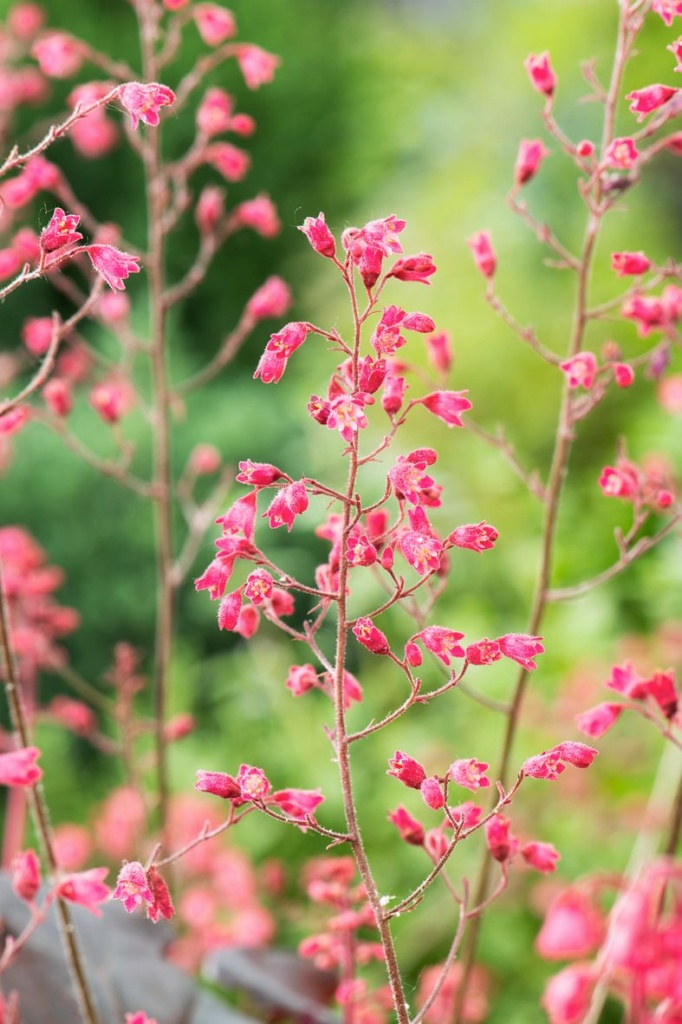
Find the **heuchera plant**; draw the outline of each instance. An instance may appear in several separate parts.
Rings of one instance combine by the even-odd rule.
[[[337,456],[328,481],[243,457],[236,480],[241,489],[220,517],[215,556],[194,584],[217,603],[218,627],[252,640],[264,618],[307,650],[281,681],[296,698],[318,689],[330,703],[326,733],[337,770],[344,820],[327,816],[322,788],[302,788],[295,772],[276,781],[242,749],[229,762],[198,767],[195,788],[227,803],[226,816],[199,823],[179,840],[167,775],[167,745],[193,729],[187,717],[168,721],[166,712],[176,590],[186,579],[208,522],[223,506],[227,474],[203,504],[193,497],[197,476],[220,472],[220,454],[209,446],[198,447],[178,482],[170,471],[171,403],[203,384],[225,366],[259,319],[286,316],[290,299],[285,283],[271,277],[247,303],[242,318],[203,372],[174,386],[168,381],[165,330],[168,312],[198,286],[219,246],[238,228],[248,226],[269,238],[280,226],[272,202],[262,195],[226,213],[222,190],[208,185],[194,206],[200,246],[183,279],[167,282],[164,259],[169,237],[191,201],[193,171],[207,164],[230,183],[245,177],[249,155],[217,134],[249,135],[254,125],[223,89],[208,88],[197,111],[195,141],[184,156],[166,161],[158,137],[167,107],[180,114],[209,69],[233,56],[249,89],[271,80],[278,59],[252,44],[231,42],[237,28],[231,13],[218,4],[134,0],[143,52],[140,74],[63,32],[45,31],[38,6],[19,3],[9,18],[9,75],[16,105],[44,98],[45,77],[68,78],[90,61],[113,80],[76,87],[72,113],[29,150],[12,149],[0,172],[8,240],[2,254],[0,299],[43,277],[75,301],[74,314],[27,320],[22,337],[27,354],[11,362],[8,384],[39,360],[34,373],[0,406],[0,432],[5,444],[33,418],[56,432],[75,453],[153,504],[158,548],[158,614],[154,668],[155,720],[142,724],[134,715],[135,696],[144,684],[135,651],[120,643],[108,678],[116,697],[105,699],[70,667],[56,640],[78,627],[77,615],[52,597],[61,580],[38,545],[20,526],[0,530],[0,637],[14,736],[0,755],[0,783],[10,787],[5,854],[11,853],[14,891],[31,910],[27,929],[4,948],[0,971],[20,952],[53,904],[57,908],[84,1021],[99,1019],[70,918],[70,902],[97,913],[110,897],[157,922],[175,915],[169,864],[202,856],[210,841],[254,813],[316,836],[342,854],[314,860],[305,877],[309,899],[330,910],[319,930],[301,943],[300,954],[337,973],[336,999],[345,1024],[395,1019],[401,1024],[485,1019],[486,981],[476,962],[479,923],[521,863],[544,875],[555,871],[560,852],[541,835],[520,835],[513,818],[520,791],[593,764],[596,748],[570,736],[521,761],[514,749],[528,683],[545,649],[544,622],[548,605],[579,596],[619,573],[675,529],[682,516],[671,473],[659,460],[638,466],[620,449],[593,488],[632,506],[632,526],[617,532],[614,564],[591,579],[561,589],[552,586],[558,515],[577,426],[615,387],[628,388],[641,370],[660,383],[677,347],[682,301],[678,268],[641,252],[613,252],[610,266],[626,285],[612,301],[592,306],[590,284],[602,223],[660,150],[682,151],[681,137],[665,128],[681,107],[681,89],[651,84],[630,92],[631,135],[616,134],[624,71],[647,16],[672,24],[682,5],[664,0],[621,0],[614,65],[607,88],[588,64],[585,78],[604,112],[602,141],[571,141],[554,117],[557,74],[547,52],[525,60],[531,86],[542,96],[544,128],[576,169],[586,220],[582,249],[573,253],[519,198],[550,155],[542,140],[522,140],[511,176],[510,206],[577,282],[572,332],[562,352],[550,348],[510,313],[496,290],[498,261],[489,231],[468,239],[493,312],[554,371],[562,387],[551,464],[529,474],[509,442],[472,424],[474,431],[503,452],[543,507],[543,530],[532,606],[499,636],[468,636],[439,615],[438,602],[464,549],[485,555],[499,539],[495,525],[451,521],[436,465],[470,420],[471,402],[459,379],[453,387],[451,340],[411,298],[437,271],[430,253],[405,254],[406,222],[393,214],[335,235],[322,214],[306,217],[299,229],[348,297],[350,332],[302,321],[287,322],[272,334],[255,368],[256,387],[279,384],[306,367],[302,346],[325,345],[332,366],[306,405],[315,430],[333,434]],[[538,952],[549,959],[577,959],[550,981],[542,999],[552,1024],[595,1020],[607,992],[620,999],[631,1022],[676,1021],[682,1016],[679,866],[673,859],[682,825],[681,789],[662,855],[614,884],[618,893],[607,920],[598,880],[578,883],[556,896],[537,939]],[[129,790],[104,812],[104,836],[140,843],[148,805],[132,753],[141,727],[154,731],[158,842],[123,862],[113,891],[105,884],[106,866],[67,870],[47,813],[32,726],[38,712],[37,673],[46,667],[116,718]],[[391,726],[418,705],[476,691],[466,673],[500,661],[514,672],[499,761],[491,767],[473,746],[428,765],[390,741]],[[84,209],[45,150],[66,135],[86,158],[105,154],[119,134],[106,108],[118,104],[128,117],[128,138],[142,159],[147,189],[148,237],[144,252]],[[422,878],[402,897],[384,895],[368,852],[362,790],[353,772],[352,751],[381,732],[385,759],[375,767],[397,794],[385,807],[396,837],[422,857]],[[678,695],[672,670],[641,678],[630,664],[614,668],[609,685],[622,698],[582,712],[576,724],[590,740],[601,737],[627,709],[641,714],[679,747]],[[431,885],[442,885],[457,915],[447,957],[421,977],[415,1011],[393,933],[396,918],[415,911]],[[271,529],[295,534],[302,516],[312,520],[329,553],[310,579],[300,579],[268,555]],[[84,384],[94,413],[111,426],[120,457],[105,459],[69,430],[68,416]],[[611,341],[598,354],[586,348],[588,327],[615,313],[635,323],[650,348],[630,359]],[[348,666],[381,658],[395,679],[391,709],[379,719],[363,716],[363,683]],[[122,428],[134,403],[147,402],[153,423],[154,471],[149,480],[134,470],[134,451]],[[213,54],[171,87],[161,81],[191,20]],[[78,327],[90,317],[108,326],[119,340],[122,359],[103,374]],[[54,720],[106,747],[88,704],[62,697],[47,708]],[[145,338],[133,332],[126,292],[129,277],[145,273],[152,315]],[[442,432],[437,446],[399,450],[402,428],[429,414]],[[201,931],[212,890],[184,892],[185,919]],[[58,201],[40,233],[30,226],[30,202],[45,191]],[[23,794],[27,793],[44,857],[23,846]],[[476,844],[481,852],[477,878],[460,874],[461,844]],[[233,877],[238,864],[199,860],[212,885]],[[373,989],[360,970],[375,959],[384,963],[387,983]],[[153,389],[143,397],[133,371],[137,359],[147,358]],[[188,527],[179,548],[170,525],[176,498]],[[301,626],[292,625],[297,594],[314,606]],[[432,379],[414,372],[416,345],[424,345]],[[412,626],[398,634],[392,609],[405,608]],[[678,401],[679,381],[668,376],[665,402]],[[143,1010],[127,1013],[126,1022],[154,1024]],[[197,945],[177,957],[196,963]],[[29,212],[29,226],[16,227],[20,210]],[[679,40],[669,47],[681,68]]]

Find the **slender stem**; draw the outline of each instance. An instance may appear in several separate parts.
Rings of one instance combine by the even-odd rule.
[[[148,216],[148,238],[147,269],[149,285],[150,323],[150,354],[153,383],[155,519],[157,562],[157,613],[155,647],[155,686],[154,695],[156,763],[159,823],[163,832],[166,825],[169,794],[166,739],[164,734],[173,627],[174,608],[172,526],[172,482],[170,456],[169,392],[165,352],[164,261],[164,238],[162,226],[165,201],[160,128],[156,128],[145,135],[143,150]],[[157,76],[156,43],[160,12],[153,3],[148,2],[139,8],[144,80],[154,82]]]
[[[4,666],[5,688],[13,729],[19,746],[23,748],[31,746],[31,734],[21,695],[20,678],[14,650],[12,645],[9,608],[2,575],[2,563],[0,559],[0,646],[2,662]],[[56,899],[57,923],[70,971],[72,983],[82,1019],[87,1024],[99,1024],[99,1017],[93,995],[91,991],[70,910],[65,901]],[[28,792],[30,811],[39,840],[44,860],[54,877],[58,869],[48,808],[42,784],[38,781]]]

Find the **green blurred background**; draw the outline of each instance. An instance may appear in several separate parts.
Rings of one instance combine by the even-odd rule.
[[[571,138],[598,138],[600,109],[580,101],[587,91],[578,64],[594,56],[603,79],[608,77],[618,5],[587,0],[414,0],[288,0],[235,0],[240,36],[283,56],[274,83],[250,94],[232,64],[211,78],[237,96],[237,107],[257,118],[258,132],[247,144],[254,166],[245,182],[229,187],[229,204],[267,191],[278,205],[283,227],[274,243],[243,231],[220,253],[201,289],[171,318],[169,343],[174,380],[201,367],[236,320],[245,300],[273,272],[290,281],[297,301],[290,316],[344,329],[348,320],[341,280],[310,249],[295,225],[324,209],[333,231],[395,212],[406,219],[405,252],[430,251],[439,268],[431,287],[394,284],[386,299],[426,312],[452,334],[456,355],[451,387],[469,389],[475,420],[490,431],[502,421],[525,466],[547,472],[560,380],[491,315],[464,239],[477,230],[490,229],[499,258],[498,290],[519,322],[533,324],[546,346],[564,351],[571,318],[574,279],[543,264],[546,254],[505,204],[519,139],[542,137],[553,152],[525,197],[570,248],[579,246],[584,224],[573,168],[542,131],[540,98],[530,89],[522,63],[528,53],[549,49],[560,79],[556,115]],[[123,638],[151,656],[154,609],[151,516],[137,499],[78,463],[38,424],[18,437],[13,463],[2,481],[2,523],[24,523],[68,576],[60,600],[80,608],[84,624],[67,644],[78,671],[96,681],[109,665],[112,645]],[[251,643],[217,632],[213,605],[188,584],[180,594],[171,709],[196,714],[200,730],[172,750],[173,785],[191,790],[195,768],[233,771],[240,761],[263,765],[277,786],[324,787],[329,825],[341,823],[334,768],[322,727],[330,708],[316,694],[295,702],[283,685],[288,665],[309,659],[266,623]],[[434,620],[475,638],[526,630],[539,550],[540,510],[499,455],[472,436],[417,412],[388,457],[428,443],[441,452],[434,476],[444,487],[443,506],[433,518],[443,531],[485,518],[501,531],[497,548],[481,556],[457,552],[450,582]],[[547,650],[534,677],[518,759],[575,734],[572,715],[602,699],[609,665],[635,649],[641,670],[674,656],[674,643],[657,639],[660,626],[679,618],[682,571],[679,540],[671,540],[617,580],[584,598],[549,611],[544,632]],[[304,407],[310,393],[322,393],[334,359],[312,340],[292,359],[282,384],[265,388],[251,376],[272,324],[260,326],[229,370],[187,404],[187,416],[175,425],[174,460],[179,471],[197,441],[218,445],[228,465],[245,458],[275,462],[289,473],[341,480],[338,439],[309,420]],[[602,742],[600,764],[588,775],[553,784],[529,783],[512,816],[521,833],[557,843],[563,855],[558,874],[565,882],[589,870],[622,869],[659,755],[659,741],[638,720],[624,721]],[[457,756],[496,760],[502,725],[497,715],[452,692],[431,707],[420,708],[355,751],[365,833],[383,891],[403,895],[425,870],[418,850],[398,847],[385,811],[403,801],[425,821],[427,813],[384,773],[387,758],[400,747],[440,772]],[[679,459],[679,425],[657,407],[653,382],[640,378],[632,390],[610,394],[579,431],[560,523],[555,583],[564,586],[595,574],[614,560],[613,527],[628,523],[628,509],[602,497],[596,480],[623,435],[635,460],[655,451]],[[541,908],[553,886],[519,871],[485,926],[483,959],[492,972],[493,1022],[542,1021],[538,1000],[548,968],[531,953]],[[611,218],[597,253],[593,293],[597,302],[618,292],[609,264],[613,249],[644,249],[657,263],[678,255],[681,211],[677,160],[665,156]],[[121,222],[126,236],[142,246],[145,228],[142,180],[136,159],[124,146],[102,161],[84,162],[65,141],[50,152],[99,219]],[[89,802],[121,779],[88,745],[45,725],[39,743],[62,766],[46,780],[55,819],[88,820]],[[48,0],[49,25],[67,29],[135,65],[138,56],[131,8],[122,0]],[[395,929],[412,975],[445,951],[454,925],[435,890],[416,914]],[[258,859],[283,856],[293,885],[301,858],[321,852],[321,840],[250,819],[238,839]],[[325,512],[319,502],[289,535],[270,535],[272,559],[310,579],[327,548],[311,532]],[[379,659],[352,653],[367,701],[351,715],[355,727],[402,700],[391,671]],[[628,88],[674,79],[663,47],[673,36],[654,18],[628,77]],[[15,347],[23,317],[50,313],[50,291],[34,287],[4,303],[3,346]],[[608,338],[619,342],[627,358],[644,350],[633,325],[616,322],[594,326],[587,343],[596,352]],[[505,699],[516,673],[508,662],[471,674],[485,694]],[[168,262],[171,277],[181,275],[197,241],[190,216],[182,224]],[[167,152],[180,153],[192,140],[190,114],[164,122]],[[108,437],[83,399],[71,421],[106,452]],[[380,622],[400,645],[408,635],[409,620],[397,609]],[[147,319],[142,274],[129,288],[141,334]],[[187,67],[203,48],[190,25],[180,64]],[[145,448],[145,424],[133,415],[125,429]],[[59,110],[72,81],[55,85],[50,109]],[[465,852],[456,873],[471,873],[476,851]],[[193,575],[213,557],[208,536]],[[418,338],[408,358],[427,366]],[[93,783],[85,795],[79,782],[86,767]],[[431,665],[423,671],[427,685],[440,677]],[[106,351],[104,332],[85,330]],[[633,125],[623,103],[621,133]],[[284,924],[284,942],[301,934]],[[43,695],[55,692],[55,682],[45,679]],[[196,183],[216,178],[203,170]]]

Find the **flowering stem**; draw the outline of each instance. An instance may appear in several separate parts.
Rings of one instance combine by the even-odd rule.
[[[157,612],[155,650],[155,687],[154,698],[156,763],[159,823],[163,833],[166,823],[169,797],[166,742],[164,733],[174,614],[174,590],[171,584],[173,568],[169,405],[170,395],[167,376],[165,344],[164,257],[163,215],[165,201],[162,169],[160,129],[156,129],[145,136],[142,148],[146,187],[148,218],[148,238],[147,269],[149,285],[150,331],[150,354],[153,385],[154,427],[154,492],[157,563]],[[152,83],[156,79],[157,65],[155,48],[160,12],[153,3],[146,3],[140,10],[140,24],[144,79]]]
[[[9,607],[3,580],[2,565],[0,560],[0,648],[4,668],[5,688],[13,730],[20,747],[25,748],[32,745],[29,725],[21,697],[20,677],[11,638]],[[99,1024],[99,1018],[86,973],[70,910],[63,899],[55,899],[57,922],[81,1016],[85,1024]],[[53,876],[58,870],[48,809],[42,784],[38,781],[28,791],[29,806],[44,860]]]

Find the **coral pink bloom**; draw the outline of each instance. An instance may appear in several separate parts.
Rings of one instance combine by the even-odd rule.
[[[494,276],[497,264],[496,256],[492,247],[490,236],[488,232],[483,231],[476,234],[467,239],[467,243],[471,249],[475,264],[479,271],[487,278],[491,278]]]
[[[0,754],[0,785],[27,787],[33,786],[43,775],[42,769],[35,763],[42,752],[37,747],[28,747]]]
[[[291,292],[288,285],[279,276],[271,276],[257,290],[248,301],[246,308],[246,314],[257,320],[280,317],[287,313],[292,303]]]
[[[208,590],[211,600],[216,600],[222,597],[233,571],[234,559],[215,558],[209,565],[203,574],[195,580],[195,591]]]
[[[483,521],[477,524],[469,524],[458,527],[444,540],[445,547],[455,546],[479,552],[492,549],[499,535],[497,529]]]
[[[106,867],[97,867],[86,871],[73,873],[64,877],[54,890],[56,896],[84,907],[89,910],[96,916],[101,916],[101,911],[97,905],[109,898],[110,892],[109,886],[103,883],[110,870]]]
[[[0,415],[0,435],[10,436],[18,432],[30,418],[30,411],[28,407],[24,406],[20,407]]]
[[[400,537],[398,542],[402,555],[417,573],[422,576],[430,572],[435,572],[439,569],[443,552],[443,545],[439,538],[431,532],[425,532],[419,529],[412,529],[404,532]]]
[[[73,406],[73,401],[69,384],[61,378],[54,377],[46,383],[42,391],[42,396],[49,410],[55,415],[61,417],[68,416],[72,410]]]
[[[270,527],[274,529],[286,525],[289,533],[296,517],[306,511],[308,507],[308,497],[306,487],[303,481],[296,481],[280,489],[263,516],[264,518],[268,518]]]
[[[432,413],[444,421],[447,425],[460,427],[464,425],[459,414],[472,408],[472,404],[465,396],[468,391],[436,391],[420,399],[414,400],[414,404],[422,404]]]
[[[386,773],[390,776],[394,777],[410,788],[419,789],[426,776],[425,768],[417,761],[401,751],[396,750],[393,758],[389,759],[389,768]]]
[[[629,137],[621,137],[613,140],[604,153],[604,162],[605,166],[617,169],[631,169],[640,155],[633,140]]]
[[[213,232],[224,215],[225,211],[225,191],[217,186],[206,186],[201,192],[195,208],[195,220],[201,234],[209,234]]]
[[[224,142],[216,142],[205,148],[205,160],[219,172],[228,182],[233,183],[241,181],[249,171],[251,161],[248,153],[230,143]]]
[[[597,977],[595,966],[588,963],[579,963],[568,966],[548,980],[541,1001],[549,1019],[549,1024],[581,1024],[589,1010]]]
[[[387,279],[392,277],[405,282],[418,282],[430,285],[429,277],[435,273],[437,269],[430,254],[420,253],[413,256],[405,257],[396,261],[391,269],[387,274]]]
[[[280,58],[252,44],[241,45],[238,51],[237,58],[247,87],[251,89],[258,89],[260,85],[270,83],[273,79],[275,71],[281,62]]]
[[[626,95],[626,99],[631,100],[630,111],[639,115],[637,120],[642,121],[650,113],[664,105],[680,91],[676,88],[670,87],[659,84],[655,84],[640,90],[636,90]]]
[[[285,685],[291,691],[294,696],[299,696],[318,686],[318,675],[314,668],[311,664],[290,666]]]
[[[453,358],[451,336],[446,330],[426,337],[427,355],[431,364],[437,372],[444,375],[448,373],[452,366]]]
[[[196,118],[198,130],[208,137],[227,131],[230,126],[233,104],[233,98],[222,88],[214,87],[207,90],[197,110]]]
[[[32,56],[37,60],[42,72],[49,77],[61,79],[70,77],[78,72],[81,66],[84,55],[84,48],[78,40],[66,33],[60,32],[52,32],[35,41],[31,50]]]
[[[257,608],[252,605],[245,605],[240,610],[237,622],[233,630],[245,639],[249,639],[257,632],[260,622],[260,614]]]
[[[527,671],[535,670],[537,666],[533,659],[536,655],[544,653],[544,648],[541,642],[542,637],[519,634],[508,634],[496,640],[503,655],[515,661]]]
[[[635,382],[635,372],[631,365],[624,363],[615,363],[613,366],[614,379],[617,386],[621,388],[629,388]]]
[[[144,903],[150,906],[154,905],[154,897],[151,890],[142,863],[135,861],[124,864],[119,873],[116,886],[112,894],[112,898],[123,902],[124,908],[128,913],[132,913],[136,908]]]
[[[223,596],[220,602],[217,615],[219,629],[230,631],[234,630],[238,622],[242,606],[242,590],[240,588]]]
[[[548,52],[546,51],[539,55],[529,55],[525,60],[524,65],[529,76],[530,81],[534,89],[540,93],[550,97],[554,94],[557,78],[551,66]]]
[[[598,738],[606,733],[613,725],[625,709],[625,705],[612,702],[604,702],[575,716],[575,720],[578,728],[581,732],[593,739]]]
[[[126,384],[114,381],[101,383],[95,386],[90,393],[89,400],[92,407],[106,423],[117,423],[130,407],[132,399],[131,392]]]
[[[423,825],[415,818],[401,805],[394,811],[388,814],[388,820],[396,826],[403,840],[413,845],[423,845],[425,838],[425,831]]]
[[[199,791],[208,793],[226,799],[232,799],[241,797],[241,789],[239,783],[231,776],[225,773],[219,772],[212,772],[201,770],[196,770],[197,780],[194,788]]]
[[[237,781],[240,786],[242,799],[263,801],[270,791],[270,783],[262,769],[244,764],[242,764],[239,769],[237,777]]]
[[[246,460],[239,462],[239,472],[236,477],[236,481],[242,483],[252,485],[256,487],[268,486],[285,476],[275,465],[264,463],[256,463],[251,460]]]
[[[41,881],[40,862],[35,850],[29,849],[18,854],[12,862],[12,887],[17,896],[24,901],[32,903],[40,887]]]
[[[253,490],[248,494],[234,502],[226,512],[215,520],[216,524],[221,526],[224,535],[231,535],[240,536],[250,542],[254,541],[255,527],[255,519],[257,508],[257,491]]]
[[[502,651],[498,640],[490,640],[484,637],[482,640],[470,645],[466,648],[465,655],[469,663],[473,665],[486,665],[490,664],[501,659],[502,655]]]
[[[51,343],[54,330],[54,325],[51,317],[36,317],[28,318],[24,323],[22,329],[22,340],[27,349],[35,356],[40,356],[45,354],[48,350]]]
[[[674,70],[678,72],[682,71],[682,37],[679,37],[676,41],[666,48],[671,51],[676,58],[677,64]],[[680,7],[682,11],[682,3]]]
[[[425,803],[431,810],[438,810],[445,805],[445,800],[442,787],[436,776],[425,778],[420,786],[420,792]]]
[[[10,10],[7,19],[7,26],[12,34],[23,41],[32,39],[43,25],[45,20],[45,12],[40,4],[29,2],[16,3]]]
[[[170,88],[159,83],[147,83],[132,82],[122,85],[119,91],[119,99],[122,105],[130,113],[133,131],[137,128],[140,121],[154,127],[160,123],[159,112],[162,106],[172,105],[175,101],[175,94]]]
[[[271,598],[273,591],[273,579],[269,572],[262,568],[258,568],[248,575],[244,591],[245,596],[255,605],[259,605],[265,600]]]
[[[431,626],[424,629],[412,637],[413,640],[420,639],[428,651],[436,655],[445,665],[449,665],[452,658],[464,658],[464,651],[457,641],[462,639],[464,634],[439,626]]]
[[[362,617],[357,620],[352,631],[357,640],[367,649],[372,653],[379,655],[385,655],[391,652],[386,636],[374,624],[370,618]]]
[[[499,814],[495,814],[484,826],[486,844],[492,857],[499,862],[503,863],[513,858],[518,850],[518,841],[511,832],[511,825],[510,820]]]
[[[286,815],[297,820],[304,820],[309,816],[313,816],[316,809],[325,799],[320,790],[287,789],[273,793],[272,800]]]
[[[619,276],[638,275],[644,274],[649,270],[651,265],[650,261],[642,251],[635,252],[620,252],[612,254],[612,268]]]
[[[40,235],[40,245],[45,251],[50,252],[79,241],[83,238],[82,234],[75,230],[80,220],[80,216],[73,214],[66,214],[64,210],[58,207],[54,209],[49,223]]]
[[[231,119],[229,128],[235,134],[246,137],[253,135],[256,129],[256,125],[255,121],[250,115],[243,113],[236,113]]]
[[[215,47],[236,34],[237,28],[233,14],[227,9],[212,3],[202,3],[195,6],[193,13],[195,24],[202,39],[208,46]]]
[[[560,367],[565,373],[569,389],[582,387],[588,390],[592,388],[598,367],[597,360],[594,354],[588,351],[583,351],[566,361],[560,363]]]
[[[222,460],[220,452],[214,445],[203,443],[195,446],[192,451],[188,460],[188,464],[192,472],[198,476],[207,475],[211,475],[217,472],[220,468]]]
[[[546,149],[541,140],[521,140],[515,166],[515,183],[520,186],[531,180],[537,173],[544,158],[550,155],[550,151]]]
[[[523,858],[529,866],[542,873],[551,873],[555,871],[557,863],[560,858],[560,854],[552,844],[534,841],[523,844],[520,851]]]
[[[297,228],[304,233],[314,251],[323,256],[329,258],[334,258],[336,251],[336,241],[332,233],[326,224],[324,213],[320,212],[317,218],[309,217],[305,218],[304,223]]]
[[[469,759],[458,759],[451,764],[448,770],[448,774],[451,780],[459,785],[474,791],[480,788],[486,788],[490,786],[490,781],[485,774],[489,767],[488,763],[481,762],[469,757]]]
[[[237,206],[233,212],[234,220],[241,226],[250,228],[265,238],[271,238],[277,235],[281,229],[281,225],[275,205],[267,194],[262,193],[253,199],[244,202]]]
[[[167,884],[154,867],[151,867],[147,872],[147,879],[150,891],[154,900],[147,908],[147,917],[155,923],[162,917],[169,920],[173,917],[175,911],[172,899]]]
[[[598,949],[604,937],[604,924],[602,916],[585,895],[576,890],[568,889],[559,895],[549,907],[535,944],[538,953],[545,959],[554,960],[588,956]]]
[[[673,19],[677,16],[682,16],[682,0],[653,0],[652,7],[652,11],[660,16],[666,25],[671,26]]]
[[[365,405],[375,401],[369,396],[357,391],[354,395],[340,395],[329,403],[328,415],[326,417],[326,426],[331,429],[337,429],[343,439],[350,444],[358,431],[367,427],[368,421],[364,411]]]
[[[567,763],[582,769],[589,766],[597,755],[598,751],[584,744],[574,741],[565,741],[549,750],[528,759],[522,767],[524,774],[534,778],[550,780],[555,780],[565,770]]]
[[[366,533],[356,528],[350,532],[347,541],[346,551],[348,559],[350,565],[359,566],[367,566],[375,563],[378,557],[376,548],[369,538]]]
[[[125,1024],[158,1024],[157,1020],[147,1016],[143,1011],[132,1013],[127,1013],[125,1017]],[[185,1],[178,3],[178,0],[164,0],[165,5],[170,9],[176,9],[182,6]],[[175,6],[171,6],[171,2],[175,4]]]
[[[18,273],[22,266],[22,262],[19,256],[14,249],[10,248],[0,250],[0,280],[6,280]]]
[[[112,289],[124,290],[125,286],[124,282],[131,274],[140,272],[140,258],[122,251],[111,245],[104,245],[92,244],[82,249],[88,253],[94,269]]]
[[[619,460],[616,467],[605,466],[599,479],[599,485],[602,489],[604,496],[623,498],[627,500],[633,500],[637,498],[639,493],[639,477],[634,467],[626,460]]]

